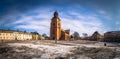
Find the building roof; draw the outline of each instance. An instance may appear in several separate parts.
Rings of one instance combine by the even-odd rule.
[[[120,31],[107,31],[109,32],[105,32],[108,33],[120,33]]]
[[[54,17],[50,20],[52,20],[56,18],[59,20],[61,20],[59,17],[58,12],[56,10],[54,13]]]
[[[13,30],[8,30],[0,29],[0,32],[8,33],[12,33],[16,32],[20,33],[29,34],[29,33],[25,31]]]

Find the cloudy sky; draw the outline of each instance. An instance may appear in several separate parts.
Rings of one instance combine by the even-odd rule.
[[[107,31],[111,31],[120,30],[120,8],[119,3],[120,5],[120,0],[3,0],[1,1],[0,2],[0,28],[3,29],[11,29],[15,30],[18,29],[22,31],[26,30],[26,31],[30,32],[32,31],[36,31],[40,33],[40,34],[45,33],[48,35],[49,35],[50,27],[50,21],[53,16],[54,11],[57,10],[59,14],[59,18],[61,19],[62,27],[64,29],[69,29],[71,30],[71,34],[75,31],[79,32],[80,34],[84,33],[88,33],[90,35],[95,31],[99,31],[101,34]]]

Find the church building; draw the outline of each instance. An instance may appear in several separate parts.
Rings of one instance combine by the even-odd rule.
[[[50,39],[51,39],[55,40],[53,39],[62,40],[69,40],[70,38],[70,30],[63,30],[61,27],[61,20],[58,15],[58,12],[56,11],[54,12],[54,16],[51,20],[50,27]]]

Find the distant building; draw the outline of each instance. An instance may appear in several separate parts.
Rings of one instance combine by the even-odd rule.
[[[26,32],[24,32],[16,30],[0,30],[0,40],[31,40],[35,38],[32,37],[36,35],[37,34],[33,34]],[[37,39],[35,39],[35,40],[36,40]]]
[[[61,21],[59,17],[58,16],[58,12],[56,11],[54,12],[54,16],[51,20],[50,29],[50,39],[64,40],[66,40],[70,39],[70,30],[63,30],[61,27]]]
[[[32,36],[33,41],[34,40],[36,40],[40,39],[40,37],[39,33],[35,32],[31,32]]]
[[[97,41],[103,41],[104,36],[102,35],[97,31],[95,31],[90,38],[90,40]]]
[[[104,41],[109,41],[116,42],[120,42],[120,31],[110,31],[105,33],[104,34]]]

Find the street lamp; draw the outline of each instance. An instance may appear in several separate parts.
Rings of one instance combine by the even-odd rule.
[[[57,43],[57,39],[55,37],[55,43]]]

